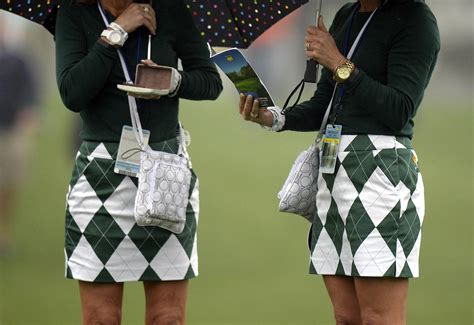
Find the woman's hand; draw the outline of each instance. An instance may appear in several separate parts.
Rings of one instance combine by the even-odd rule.
[[[305,47],[307,56],[317,61],[325,67],[334,72],[338,66],[344,63],[346,59],[339,50],[334,39],[325,26],[322,15],[319,20],[319,26],[309,26],[307,30],[307,34],[305,38]]]
[[[267,127],[272,127],[273,123],[273,115],[270,111],[265,108],[260,107],[258,100],[254,100],[252,96],[246,96],[241,93],[240,96],[240,103],[239,107],[240,109],[240,113],[245,120],[254,122]]]
[[[152,35],[156,35],[157,24],[156,19],[156,15],[154,10],[149,4],[144,4],[132,3],[114,22],[123,28],[127,33],[131,33],[141,26],[144,26],[149,29],[149,30]]]

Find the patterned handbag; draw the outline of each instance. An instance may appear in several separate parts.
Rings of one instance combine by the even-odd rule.
[[[141,152],[141,164],[134,212],[136,221],[139,226],[158,226],[178,234],[182,232],[185,226],[186,220],[186,212],[189,196],[189,191],[191,183],[191,163],[188,156],[184,139],[184,133],[180,124],[180,142],[178,155],[159,151],[155,151],[148,147]]]
[[[297,158],[292,167],[289,175],[278,195],[279,200],[280,198],[279,211],[298,214],[311,221],[316,207],[316,202],[317,184],[319,169],[319,147],[317,143],[314,143],[306,150],[301,153]]]

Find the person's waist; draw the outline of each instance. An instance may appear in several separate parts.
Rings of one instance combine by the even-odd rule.
[[[103,159],[109,159],[116,160],[120,144],[117,142],[83,140],[79,149],[79,153],[88,157],[92,159],[94,158]],[[179,140],[177,136],[161,141],[153,141],[148,143],[151,149],[161,151],[172,153],[177,153],[179,146],[178,140]],[[139,150],[138,143],[137,145],[137,150]]]
[[[365,135],[343,135],[341,136],[341,140],[339,148],[339,152],[356,151],[369,151],[373,150],[396,149],[413,149],[412,143],[409,137],[403,136],[381,135],[371,135],[373,134]]]

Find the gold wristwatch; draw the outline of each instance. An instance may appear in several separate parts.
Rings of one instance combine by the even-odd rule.
[[[333,78],[337,83],[343,83],[348,80],[355,69],[355,65],[350,60],[346,60],[345,62],[336,68],[334,73]]]

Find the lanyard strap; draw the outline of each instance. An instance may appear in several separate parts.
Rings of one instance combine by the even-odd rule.
[[[138,107],[136,98],[127,94],[130,111],[132,125],[135,137],[141,149],[145,150],[146,148],[144,140],[143,130],[138,112]],[[188,157],[185,141],[184,129],[179,121],[179,145],[178,154],[183,156]],[[124,75],[127,83],[133,85],[128,68],[121,50],[117,49],[118,54]],[[97,1],[98,7],[104,22],[106,26],[109,26],[109,23],[104,11],[99,1]]]
[[[347,59],[351,60],[358,46],[360,41],[375,13],[377,12],[378,8],[371,14],[371,15],[366,22],[359,33],[352,46],[348,54],[347,55]],[[323,120],[321,124],[320,131],[322,131],[326,127],[329,117],[332,106],[335,96],[337,89],[338,85],[336,82],[330,102],[326,110]],[[351,26],[355,15],[357,13],[358,7],[358,5],[351,17]],[[347,38],[346,47],[346,52],[347,50],[348,44],[348,40]]]

